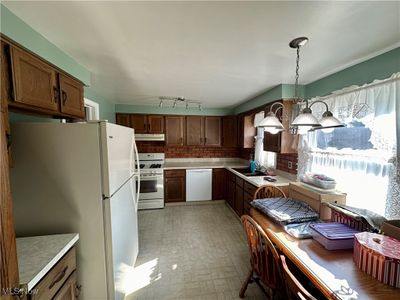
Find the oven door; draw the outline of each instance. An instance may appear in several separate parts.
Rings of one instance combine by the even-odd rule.
[[[140,188],[139,201],[141,200],[154,199],[163,199],[164,197],[163,179],[163,175],[159,175],[141,174],[140,177]]]

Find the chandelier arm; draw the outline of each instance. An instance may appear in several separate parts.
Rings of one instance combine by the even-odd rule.
[[[269,113],[270,112],[272,112],[274,106],[279,105],[281,109],[282,107],[283,109],[283,104],[280,102],[274,102],[270,107]],[[280,108],[276,109],[275,113],[276,115],[276,111]]]
[[[321,103],[325,105],[326,111],[329,111],[329,107],[328,107],[327,103],[321,100],[319,100],[312,102],[309,106],[309,108],[312,108],[310,107],[317,103]]]

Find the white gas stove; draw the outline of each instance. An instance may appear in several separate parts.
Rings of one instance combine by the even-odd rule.
[[[140,153],[139,156],[140,180],[139,204],[138,208],[142,210],[143,209],[149,209],[164,208],[164,179],[163,170],[165,161],[165,157],[164,153]]]

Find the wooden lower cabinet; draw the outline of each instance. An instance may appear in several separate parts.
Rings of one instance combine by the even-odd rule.
[[[236,186],[234,181],[230,180],[228,180],[227,185],[227,190],[226,194],[227,194],[226,198],[227,202],[231,207],[232,208],[234,208],[235,194],[235,188]]]
[[[253,199],[253,194],[250,194],[245,191],[244,190],[243,209],[243,214],[245,214],[249,215],[250,213],[251,204],[250,204]]]
[[[61,288],[54,297],[53,300],[73,300],[77,299],[77,289],[76,272],[73,272]]]
[[[164,173],[164,181],[165,201],[166,203],[173,202],[186,202],[186,170],[166,170]]]
[[[237,213],[239,217],[243,215],[243,188],[239,185],[236,184],[235,193],[234,209],[236,213]]]
[[[227,171],[223,168],[219,168],[217,169],[213,169],[212,174],[212,199],[215,200],[221,200],[226,198],[226,173]]]
[[[33,287],[34,292],[28,295],[28,300],[60,299],[67,300],[73,300],[77,298],[76,291],[76,279],[75,275],[76,265],[76,253],[75,246],[69,250],[59,262],[42,278],[37,285]]]

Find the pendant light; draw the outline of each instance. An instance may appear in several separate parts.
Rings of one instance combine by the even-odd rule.
[[[308,37],[300,37],[291,41],[289,44],[290,47],[296,49],[297,54],[296,65],[295,88],[295,99],[301,102],[305,102],[306,106],[300,113],[292,122],[291,127],[299,134],[306,134],[310,130],[325,129],[330,128],[343,127],[344,125],[336,118],[333,115],[329,110],[328,105],[323,101],[319,100],[312,102],[309,106],[309,101],[306,99],[301,99],[298,95],[299,64],[300,60],[300,48],[308,43]],[[326,110],[322,116],[322,120],[318,120],[312,113],[311,107],[317,103],[321,103],[325,105]]]
[[[306,99],[306,106],[294,120],[291,125],[291,126],[295,128],[302,133],[306,132],[312,128],[315,127],[321,126],[317,118],[313,115]],[[296,49],[297,54],[296,61],[295,87],[295,99],[301,101],[300,97],[298,95],[299,68],[300,58],[300,48],[308,43],[308,37],[300,37],[291,41],[289,44],[290,47]]]
[[[284,127],[280,121],[277,117],[276,114],[279,109],[283,109],[283,104],[279,102],[276,102],[271,105],[270,110],[267,114],[265,118],[258,124],[258,127],[263,127],[265,131],[270,133],[272,134],[276,134],[284,130]],[[273,113],[273,107],[277,105],[279,105],[279,107]]]

